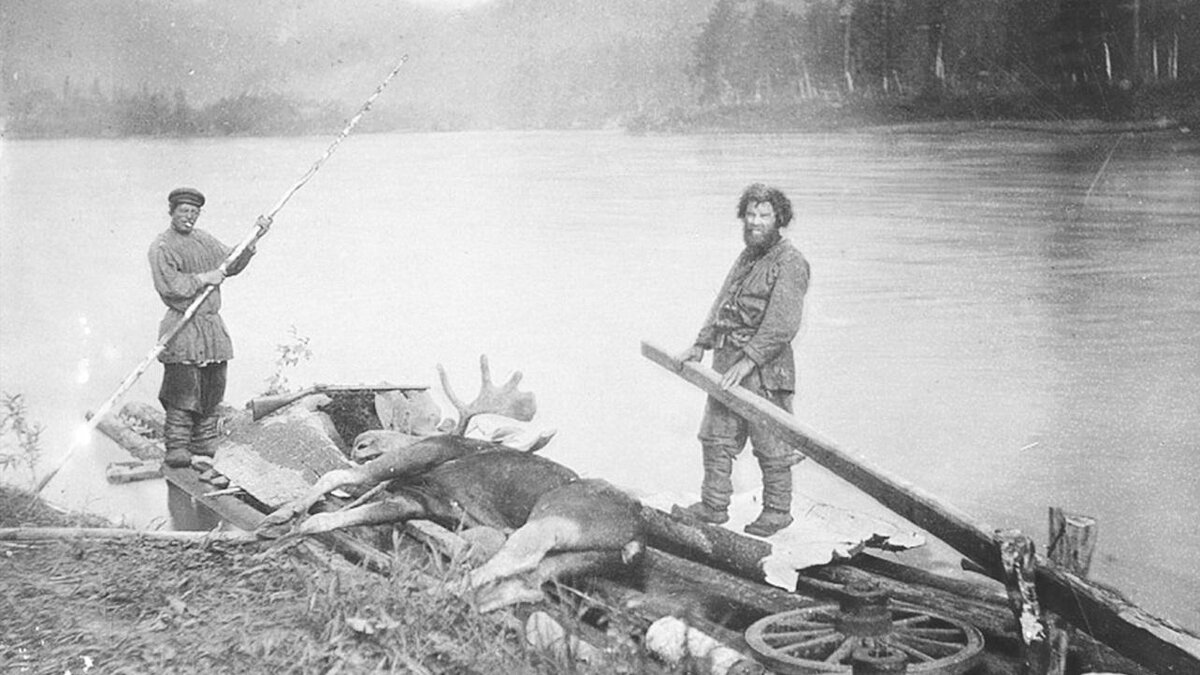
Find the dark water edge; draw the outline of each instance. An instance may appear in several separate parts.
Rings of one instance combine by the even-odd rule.
[[[1075,133],[1117,132],[1177,128],[1200,128],[1200,82],[1177,82],[1144,87],[1136,93],[1116,87],[1101,90],[1064,92],[1053,90],[1010,93],[982,93],[965,95],[862,96],[836,100],[813,99],[799,102],[699,106],[673,109],[665,114],[645,114],[630,120],[625,127],[633,133],[678,133],[724,131],[749,132],[843,131],[875,127],[912,127],[946,125],[948,131],[964,126]]]

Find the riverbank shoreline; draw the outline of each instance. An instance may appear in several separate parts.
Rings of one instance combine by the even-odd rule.
[[[993,129],[1070,134],[1131,133],[1180,129],[1186,131],[1200,127],[1200,86],[1188,81],[1147,85],[1138,90],[1115,87],[1068,91],[983,91],[966,94],[859,95],[816,97],[801,100],[718,103],[675,108],[667,112],[642,114],[627,121],[624,128],[633,133],[777,133],[878,131],[883,130],[911,133],[949,133]]]

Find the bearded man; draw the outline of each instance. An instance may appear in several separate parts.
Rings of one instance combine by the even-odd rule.
[[[680,362],[700,360],[708,349],[713,351],[713,369],[722,374],[721,387],[726,390],[738,384],[791,413],[796,377],[792,343],[800,328],[804,298],[809,284],[810,266],[803,256],[781,233],[792,221],[792,204],[781,190],[756,183],[746,188],[738,201],[737,216],[741,220],[745,247],[733,265],[693,345],[676,357]],[[756,520],[744,527],[747,533],[766,538],[791,524],[792,466],[803,458],[766,425],[745,420],[716,399],[709,396],[700,432],[704,468],[701,501],[684,509],[691,516],[708,523],[723,524],[729,520],[728,509],[733,491],[731,478],[733,463],[749,439],[763,475],[762,510]]]
[[[226,275],[234,275],[243,270],[255,252],[250,246],[222,271],[221,265],[234,250],[205,231],[194,227],[206,199],[197,189],[182,187],[169,192],[168,199],[170,227],[158,235],[150,247],[148,255],[154,286],[167,309],[159,328],[160,339],[177,325],[192,302],[209,286],[215,287],[191,319],[167,345],[158,357],[165,367],[159,398],[165,410],[164,440],[166,449],[165,463],[172,467],[189,467],[193,455],[213,456],[218,432],[217,408],[224,396],[228,361],[233,357],[232,341],[219,312],[221,305],[220,286]],[[261,215],[255,225],[265,234],[272,220]]]

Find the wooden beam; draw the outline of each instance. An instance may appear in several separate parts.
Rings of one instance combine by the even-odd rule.
[[[997,579],[1004,579],[995,531],[909,483],[887,473],[819,438],[791,415],[741,387],[721,390],[717,373],[697,362],[680,363],[659,347],[642,342],[643,355],[696,386],[746,418],[769,425],[810,458],[908,520],[953,547]],[[1127,657],[1155,671],[1166,673],[1200,673],[1200,637],[1137,607],[1119,594],[1091,583],[1036,557],[1035,574],[1038,595],[1044,606]]]
[[[761,562],[770,555],[772,548],[770,544],[762,540],[740,535],[725,528],[675,516],[655,508],[643,505],[641,510],[646,529],[647,540],[650,545],[683,557],[701,561],[705,564],[757,582],[766,582]]]
[[[794,416],[739,386],[726,391],[720,388],[720,375],[698,362],[680,363],[661,349],[643,341],[642,353],[648,358],[693,384],[749,420],[769,425],[795,447],[816,462],[869,495],[894,512],[947,543],[998,578],[1003,573],[999,568],[998,549],[990,528],[974,520],[963,512],[939,502],[931,495],[911,484],[870,465],[866,460],[852,456],[820,438],[812,431],[802,426]]]

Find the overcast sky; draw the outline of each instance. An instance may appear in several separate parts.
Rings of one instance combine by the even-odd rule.
[[[492,0],[411,0],[414,2],[432,6],[454,8],[465,7],[482,4]]]

